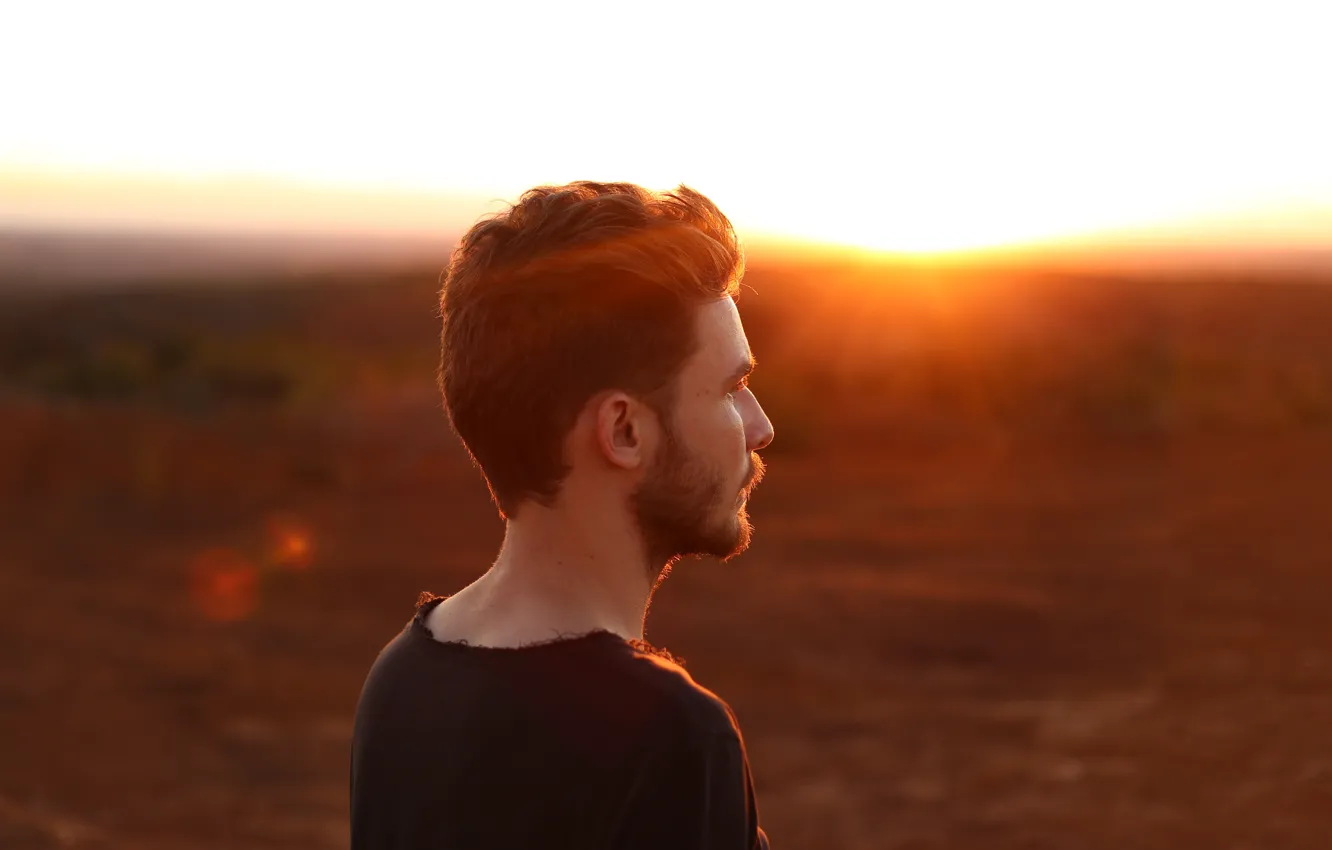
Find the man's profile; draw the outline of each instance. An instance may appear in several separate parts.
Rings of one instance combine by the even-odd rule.
[[[510,210],[474,225],[454,252],[442,287],[440,385],[451,424],[481,470],[506,526],[503,544],[490,570],[448,598],[424,594],[411,621],[382,651],[367,677],[357,708],[352,746],[351,817],[353,850],[540,848],[766,849],[739,724],[724,701],[694,682],[682,668],[642,642],[645,615],[655,587],[680,556],[700,554],[726,559],[746,549],[751,535],[745,501],[764,471],[757,452],[773,439],[772,426],[746,383],[754,362],[734,301],[745,264],[731,224],[710,200],[689,188],[655,194],[632,184],[582,182],[530,189]]]

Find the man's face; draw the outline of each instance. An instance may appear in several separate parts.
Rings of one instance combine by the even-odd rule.
[[[734,302],[730,297],[699,307],[695,319],[698,349],[678,375],[674,408],[662,417],[663,436],[652,464],[630,500],[654,563],[661,563],[682,555],[701,554],[727,559],[747,549],[752,532],[746,509],[748,493],[763,475],[764,466],[756,452],[772,442],[773,428],[746,382],[754,362]]]

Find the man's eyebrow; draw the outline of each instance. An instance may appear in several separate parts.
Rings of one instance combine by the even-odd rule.
[[[757,367],[757,360],[751,355],[748,360],[739,365],[731,374],[725,382],[725,386],[729,388],[740,382],[744,378],[748,376]]]

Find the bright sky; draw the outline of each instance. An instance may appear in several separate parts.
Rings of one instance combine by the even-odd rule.
[[[1075,2],[721,3],[489,3],[177,2],[42,2],[14,4],[0,31],[0,217],[232,222],[358,222],[389,229],[465,223],[531,185],[582,178],[630,180],[663,189],[684,181],[714,198],[742,230],[902,251],[951,250],[1220,216],[1251,223],[1261,237],[1332,241],[1331,13],[1326,2]]]

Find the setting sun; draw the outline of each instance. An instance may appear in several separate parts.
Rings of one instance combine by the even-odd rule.
[[[1204,219],[1215,214],[1252,214],[1265,239],[1300,230],[1298,210],[1332,210],[1332,127],[1319,107],[1332,66],[1312,7],[1269,4],[1247,10],[1197,3],[907,4],[876,12],[872,21],[859,5],[820,4],[796,16],[701,3],[660,16],[615,6],[526,8],[520,22],[498,7],[386,4],[372,16],[318,4],[236,4],[207,18],[179,3],[134,2],[82,7],[76,18],[48,4],[31,4],[12,14],[0,74],[27,82],[6,92],[0,140],[0,225],[52,224],[455,231],[530,185],[576,179],[629,180],[660,189],[686,182],[713,197],[745,233],[916,254],[978,249]]]

